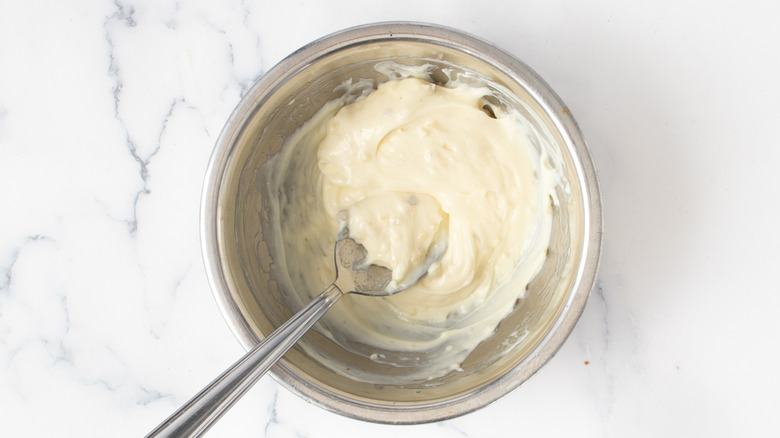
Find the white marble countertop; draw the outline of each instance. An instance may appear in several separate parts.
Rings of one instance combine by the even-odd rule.
[[[132,437],[142,436],[243,353],[218,311],[206,280],[199,245],[199,200],[205,167],[223,123],[252,82],[290,52],[320,36],[353,25],[386,20],[426,21],[456,27],[491,41],[518,57],[542,75],[568,104],[588,140],[601,179],[606,234],[599,279],[579,324],[558,355],[529,382],[491,406],[457,419],[421,426],[385,426],[351,420],[314,408],[266,377],[208,433],[213,437],[383,437],[578,436],[777,436],[780,430],[779,326],[780,288],[776,272],[780,245],[778,188],[780,99],[780,7],[777,2],[463,1],[326,2],[304,1],[97,1],[0,2],[0,379],[0,436]]]

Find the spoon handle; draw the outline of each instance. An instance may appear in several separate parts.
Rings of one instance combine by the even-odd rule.
[[[343,294],[335,284],[329,287],[311,302],[246,354],[145,437],[160,437],[199,437],[204,433],[263,375],[298,341],[309,328],[314,325]]]

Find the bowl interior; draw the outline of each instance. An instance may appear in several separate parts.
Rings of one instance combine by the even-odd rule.
[[[284,322],[305,303],[298,302],[276,275],[277,255],[273,230],[268,218],[270,195],[263,188],[264,163],[281,150],[286,139],[325,103],[344,94],[337,86],[346,80],[371,79],[376,85],[389,79],[373,67],[387,60],[406,65],[430,65],[433,81],[446,82],[455,73],[477,85],[489,86],[502,98],[500,104],[515,107],[530,119],[540,140],[558,147],[568,185],[558,188],[559,203],[554,206],[554,223],[547,261],[523,297],[490,337],[472,352],[459,370],[437,379],[408,379],[402,368],[379,364],[345,350],[315,330],[309,332],[272,371],[283,384],[308,399],[345,415],[381,422],[416,422],[437,420],[476,409],[514,388],[533,374],[558,348],[581,311],[592,283],[592,278],[581,284],[589,237],[589,189],[578,150],[576,126],[561,121],[567,114],[557,99],[527,67],[487,45],[464,36],[442,34],[421,36],[418,28],[408,32],[385,33],[364,31],[351,39],[325,39],[297,52],[269,73],[248,93],[231,119],[218,145],[221,165],[213,169],[219,187],[214,196],[213,236],[203,236],[214,241],[217,249],[215,264],[219,271],[215,292],[236,334],[247,348]],[[360,380],[348,371],[361,370]]]

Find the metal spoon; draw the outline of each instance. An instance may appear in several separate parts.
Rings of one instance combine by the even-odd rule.
[[[366,263],[366,249],[351,238],[347,227],[343,227],[337,238],[334,252],[336,263],[336,281],[311,302],[247,353],[150,433],[146,437],[200,437],[263,375],[326,313],[329,308],[345,294],[353,293],[371,296],[389,296],[409,288],[428,272],[429,267],[441,258],[447,247],[447,239],[438,239],[428,250],[426,260],[399,282],[392,282],[392,271],[388,268]]]

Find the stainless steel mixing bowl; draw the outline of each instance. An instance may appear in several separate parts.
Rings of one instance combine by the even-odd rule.
[[[485,406],[522,384],[550,359],[566,339],[581,314],[594,282],[600,252],[602,227],[600,198],[594,169],[583,138],[569,110],[547,84],[526,65],[488,43],[458,31],[437,26],[411,23],[383,23],[352,28],[317,40],[287,57],[260,79],[246,95],[230,117],[216,145],[205,179],[201,216],[203,253],[210,283],[220,309],[239,340],[248,349],[286,320],[297,308],[286,299],[279,282],[273,276],[274,255],[268,241],[267,202],[258,183],[262,164],[281,149],[287,137],[327,102],[339,96],[337,86],[347,79],[372,79],[376,84],[389,79],[373,68],[378,62],[390,60],[409,65],[432,64],[434,81],[446,82],[445,69],[470,73],[465,76],[505,97],[496,105],[511,105],[526,115],[535,127],[537,136],[559,147],[568,186],[558,191],[560,202],[554,209],[554,227],[546,263],[521,300],[497,328],[495,334],[476,347],[459,370],[430,382],[411,381],[387,367],[346,351],[313,330],[299,342],[308,348],[293,348],[271,372],[279,382],[308,401],[343,415],[376,422],[395,423],[422,423],[454,417]],[[319,360],[321,356],[336,358],[344,369],[353,366],[384,375],[381,383],[359,380],[335,371]],[[306,351],[322,352],[312,356]]]

